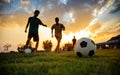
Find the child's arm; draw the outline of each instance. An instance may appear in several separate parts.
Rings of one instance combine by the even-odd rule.
[[[43,24],[43,26],[47,27],[48,26]]]
[[[62,25],[62,30],[65,30],[65,28],[63,24]]]
[[[46,25],[40,20],[39,19],[39,24],[46,27],[48,26]]]
[[[51,28],[51,36],[53,39],[53,34],[54,24]]]
[[[25,29],[25,34],[27,31],[27,29],[29,25],[29,20],[30,22],[29,18]]]

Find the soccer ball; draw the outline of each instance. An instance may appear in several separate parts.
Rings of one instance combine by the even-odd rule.
[[[30,48],[27,48],[23,51],[27,54],[28,53],[31,53],[32,52]]]
[[[96,50],[96,46],[93,40],[92,40],[88,38],[82,38],[80,39],[76,42],[75,47],[74,49],[78,57],[79,55],[79,57],[86,56],[93,56],[95,54]]]

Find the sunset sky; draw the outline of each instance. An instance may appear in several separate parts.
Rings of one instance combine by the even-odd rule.
[[[40,10],[40,15],[37,17],[41,19],[43,23],[47,25],[47,28],[42,26],[39,26],[39,32],[40,42],[39,49],[42,49],[42,42],[45,40],[50,40],[55,44],[53,44],[55,48],[56,44],[56,40],[54,36],[54,38],[51,38],[51,26],[56,22],[54,21],[55,17],[60,17],[60,23],[64,24],[64,25],[66,29],[63,33],[63,37],[61,47],[64,43],[71,42],[71,41],[74,35],[78,39],[82,37],[88,37],[94,40],[96,43],[106,41],[110,39],[112,37],[120,34],[120,0],[0,0],[0,48],[1,52],[4,48],[3,47],[4,44],[8,43],[12,45],[11,50],[17,50],[17,45],[21,43],[21,44],[25,44],[25,43],[27,39],[27,33],[24,32],[28,17],[33,16],[33,13],[35,9]]]

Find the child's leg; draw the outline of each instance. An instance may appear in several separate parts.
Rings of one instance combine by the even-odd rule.
[[[37,43],[36,44],[35,49],[37,50],[39,44],[39,40],[35,42]]]
[[[56,52],[60,52],[59,51],[60,46],[61,38],[57,38],[58,44],[57,42]]]
[[[26,46],[27,48],[30,42],[31,38],[28,38],[26,42]]]

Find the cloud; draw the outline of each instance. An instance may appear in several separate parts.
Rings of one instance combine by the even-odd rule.
[[[32,13],[34,10],[32,7],[32,5],[30,1],[31,0],[21,0],[21,4],[20,2],[21,5],[19,9],[21,9],[26,12],[28,13]]]
[[[9,27],[10,25],[11,27],[14,26],[15,23],[15,21],[12,19],[12,17],[10,17],[10,15],[4,15],[4,16],[3,15],[0,17],[0,27]],[[11,15],[12,16],[12,15]]]
[[[119,35],[120,33],[120,23],[119,23],[115,25],[111,27],[112,26],[106,25],[101,25],[101,27],[97,29],[96,28],[95,34],[98,36],[96,37],[101,37],[105,35],[105,36],[110,35]],[[106,37],[106,39],[107,39],[107,38]]]
[[[26,25],[28,17],[31,16],[29,14],[21,13],[17,13],[13,14],[6,14],[2,15],[4,14],[0,15],[0,27],[8,27],[9,28],[17,26],[15,25],[22,27]]]
[[[10,0],[1,0],[0,2],[5,2],[10,3],[12,1]]]
[[[99,0],[98,3],[98,4],[102,5],[104,2],[104,0]]]
[[[21,0],[21,6],[24,8],[28,8],[30,5],[30,1],[28,0]]]
[[[112,33],[116,33],[120,34],[120,23],[119,23],[115,25],[109,29],[109,32]]]
[[[120,11],[120,3],[116,5],[115,9],[111,10],[110,13],[111,14],[115,13],[119,11]]]
[[[98,42],[103,42],[108,40],[112,37],[118,35],[120,35],[120,23],[117,24],[111,27],[103,25],[99,28],[98,29],[97,28],[95,32],[96,36],[94,38],[95,41]],[[108,27],[109,27],[109,28],[108,29]],[[104,37],[103,38],[103,36],[104,36]]]
[[[62,20],[68,24],[74,23],[75,21],[75,19],[73,17],[73,13],[71,12],[67,13],[66,12],[63,16],[63,19]]]
[[[115,0],[110,0],[104,6],[100,7],[100,8],[98,7],[94,9],[92,14],[94,16],[94,19],[89,23],[89,25],[86,27],[88,29],[91,26],[98,22],[101,18],[104,15],[108,14],[106,13],[107,12],[109,7],[112,6],[113,3],[114,3]],[[100,0],[100,2],[97,3],[103,3],[104,1],[102,1]],[[99,8],[99,9],[98,9]]]
[[[28,17],[33,16],[33,11],[36,9],[40,10],[41,14],[37,17],[40,18],[43,22],[44,23],[48,25],[48,27],[52,27],[50,26],[55,23],[54,17],[59,17],[61,22],[65,25],[66,29],[65,33],[66,37],[70,35],[68,34],[72,35],[71,36],[75,34],[78,35],[82,36],[84,32],[85,33],[87,34],[83,36],[88,36],[89,33],[90,35],[99,34],[103,32],[101,31],[107,31],[106,29],[108,28],[109,31],[110,28],[108,27],[112,27],[114,28],[114,24],[116,24],[116,22],[112,22],[113,19],[120,16],[119,15],[118,13],[116,16],[116,13],[110,14],[109,13],[111,10],[117,12],[115,10],[120,6],[116,6],[116,8],[112,8],[115,7],[114,4],[116,5],[115,0],[11,0],[9,4],[8,2],[10,1],[4,0],[1,1],[5,1],[0,5],[3,10],[0,10],[0,14],[1,12],[4,13],[0,15],[0,27],[13,27],[17,25],[21,27],[25,27]],[[119,29],[117,26],[116,31],[116,33],[118,33],[117,31],[119,31]],[[112,30],[111,28],[111,32],[108,32],[110,33],[114,32],[113,28]],[[69,34],[71,33],[73,34]],[[105,34],[104,32],[103,33]]]
[[[59,0],[59,2],[57,3],[67,5],[68,1],[69,0]]]
[[[89,28],[92,33],[96,33],[94,32],[96,31],[100,28],[101,28],[102,25],[98,23],[95,24],[91,27]]]

